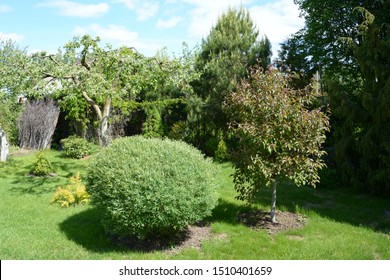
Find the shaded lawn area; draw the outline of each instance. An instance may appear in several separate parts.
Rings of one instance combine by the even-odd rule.
[[[0,259],[186,259],[196,260],[201,259],[212,260],[227,259],[323,259],[327,260],[340,259],[390,259],[390,203],[389,199],[359,194],[349,189],[332,187],[312,189],[308,187],[300,188],[287,184],[281,186],[278,190],[277,210],[296,213],[305,218],[305,226],[298,228],[279,232],[270,236],[265,229],[254,229],[244,225],[237,220],[238,215],[255,209],[268,211],[271,200],[271,192],[268,188],[260,191],[257,205],[250,208],[242,202],[235,200],[235,193],[232,181],[232,168],[230,164],[215,164],[221,171],[218,179],[220,200],[212,215],[207,221],[212,230],[212,236],[202,241],[202,248],[188,248],[173,252],[162,250],[145,252],[114,245],[107,240],[100,222],[100,215],[92,206],[79,206],[63,209],[51,204],[50,201],[57,187],[66,185],[70,176],[79,171],[83,177],[88,160],[75,160],[64,158],[60,152],[45,151],[58,176],[43,178],[27,176],[35,159],[34,154],[11,157],[9,162],[0,164]]]

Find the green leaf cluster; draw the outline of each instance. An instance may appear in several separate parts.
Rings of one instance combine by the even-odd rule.
[[[188,225],[197,222],[210,215],[217,202],[215,178],[215,169],[210,160],[206,159],[199,151],[183,142],[153,138],[145,138],[141,136],[116,139],[107,147],[94,156],[88,168],[87,180],[88,178],[87,190],[91,195],[91,203],[101,210],[104,216],[103,223],[105,228],[108,233],[119,236],[135,236],[139,238],[145,238],[157,235],[169,235],[184,229]]]
[[[79,137],[74,135],[67,138],[61,140],[60,142],[63,149],[67,157],[78,159],[80,159],[87,156],[92,154],[93,153],[97,150],[97,146],[84,138]]]

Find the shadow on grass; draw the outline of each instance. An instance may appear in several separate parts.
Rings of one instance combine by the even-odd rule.
[[[94,208],[91,208],[68,218],[61,223],[59,227],[62,232],[64,232],[68,239],[85,248],[90,251],[99,253],[110,252],[142,252],[159,251],[167,249],[172,242],[178,246],[188,238],[185,232],[181,233],[177,236],[173,236],[170,241],[159,238],[155,239],[153,238],[145,241],[149,243],[149,247],[144,241],[138,241],[134,239],[123,240],[118,244],[112,243],[107,237],[100,220],[101,218],[101,213]],[[218,206],[214,209],[212,217],[210,217],[204,221],[205,223],[220,222],[224,222],[233,224],[237,224],[237,214],[250,208],[237,205],[224,200],[220,200]]]
[[[42,177],[36,176],[32,176],[29,174],[33,168],[33,164],[18,167],[17,172],[13,171],[10,175],[4,175],[4,177],[11,179],[12,186],[8,189],[11,191],[20,194],[43,195],[49,193],[51,193],[55,191],[57,187],[66,185],[68,182],[68,178],[76,174],[78,165],[71,162],[54,161],[51,163],[55,172],[53,176],[48,176]],[[9,168],[14,168],[11,170],[16,170],[15,166],[9,166]],[[5,173],[7,170],[5,167],[4,169]],[[56,173],[58,170],[58,174]]]
[[[62,222],[59,226],[60,230],[65,233],[66,237],[70,240],[90,251],[95,252],[101,253],[108,252],[117,252],[124,251],[124,249],[111,243],[107,238],[103,227],[101,224],[101,216],[98,210],[94,208],[89,209],[68,218]]]
[[[234,225],[238,224],[239,223],[237,219],[238,215],[243,212],[249,211],[252,209],[250,206],[242,205],[238,205],[237,203],[233,203],[225,200],[226,199],[219,199],[218,204],[213,210],[212,215],[211,217],[207,218],[207,222],[221,222],[228,223]]]
[[[27,194],[40,196],[48,193],[52,193],[55,189],[54,185],[59,183],[61,179],[57,177],[32,177],[25,175],[15,179],[12,183],[16,185],[12,187],[9,190],[18,194]]]

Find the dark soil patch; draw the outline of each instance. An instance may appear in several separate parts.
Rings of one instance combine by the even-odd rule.
[[[281,231],[286,230],[302,227],[306,223],[306,218],[298,214],[290,212],[283,212],[277,211],[276,214],[277,223],[271,223],[270,213],[268,212],[258,210],[254,210],[249,212],[244,212],[238,215],[237,220],[241,223],[257,230],[260,229],[266,229],[269,234],[273,235]]]
[[[114,243],[126,248],[133,250],[145,252],[161,251],[165,251],[171,253],[176,253],[183,249],[191,247],[201,249],[201,242],[205,239],[211,237],[211,225],[197,225],[189,226],[184,230],[172,236],[155,236],[150,238],[142,239],[142,240],[136,237],[129,236],[125,237],[110,236],[109,239]]]

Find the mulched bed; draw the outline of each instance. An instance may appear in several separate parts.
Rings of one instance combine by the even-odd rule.
[[[158,236],[141,240],[135,237],[130,236],[123,238],[124,237],[110,236],[109,238],[112,242],[126,248],[137,251],[149,252],[156,251],[166,251],[172,253],[176,253],[181,250],[187,248],[193,247],[200,248],[202,240],[206,239],[211,237],[211,226],[209,225],[199,224],[201,225],[188,226],[184,231],[180,232],[175,235],[170,237]]]
[[[306,218],[300,215],[290,212],[286,212],[276,211],[276,215],[277,223],[272,223],[270,217],[270,213],[268,212],[257,210],[253,210],[253,211],[241,213],[238,215],[237,220],[241,223],[249,227],[253,228],[257,230],[262,229],[266,229],[269,234],[273,235],[281,231],[286,230],[302,227],[306,223]]]

